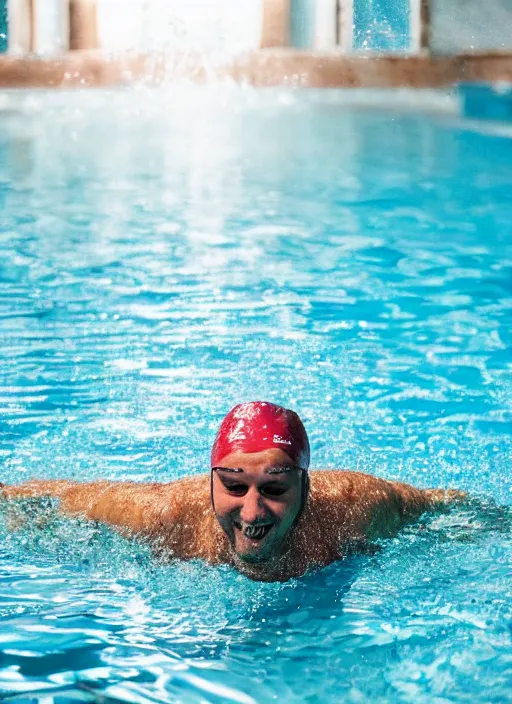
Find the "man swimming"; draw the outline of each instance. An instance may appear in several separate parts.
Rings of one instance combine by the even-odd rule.
[[[461,496],[460,492],[417,488],[398,482],[388,481],[358,472],[330,470],[309,471],[310,447],[304,426],[295,412],[267,402],[248,402],[234,407],[223,420],[212,448],[210,473],[181,479],[167,484],[101,481],[80,483],[63,480],[35,480],[16,486],[2,485],[1,492],[6,499],[40,496],[57,498],[62,512],[112,525],[122,532],[148,539],[161,556],[184,559],[200,558],[211,564],[229,563],[252,579],[264,581],[282,581],[343,558],[352,552],[366,549],[374,539],[393,536],[404,524],[413,520],[426,510],[447,504]]]

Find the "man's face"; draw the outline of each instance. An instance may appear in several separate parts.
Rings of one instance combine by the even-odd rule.
[[[284,538],[292,526],[301,506],[301,492],[304,472],[295,466],[289,456],[280,449],[270,449],[256,453],[234,452],[222,459],[221,466],[214,469],[212,480],[212,497],[215,514],[233,549],[242,561],[257,563],[264,562],[279,555]]]

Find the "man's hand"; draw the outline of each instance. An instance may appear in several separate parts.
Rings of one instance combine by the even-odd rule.
[[[38,495],[23,488],[10,486],[0,482],[0,507],[2,503],[6,504],[5,509],[3,513],[7,530],[12,532],[21,529],[27,525],[31,525],[40,528],[46,527],[51,520],[51,512],[55,507],[51,499],[48,495]]]
[[[462,503],[468,500],[468,494],[462,491],[451,489],[425,489],[423,492],[428,501],[430,508],[439,508],[448,507],[452,505]]]

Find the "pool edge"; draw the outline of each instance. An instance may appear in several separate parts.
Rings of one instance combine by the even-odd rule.
[[[99,51],[72,51],[57,57],[22,56],[0,56],[0,88],[60,88],[128,85],[139,82],[156,84],[185,80],[201,83],[225,81],[256,86],[282,86],[342,88],[392,88],[399,87],[422,88],[443,88],[470,81],[512,82],[512,52],[461,54],[450,56],[373,56],[341,55],[337,53],[317,53],[275,48],[260,50],[227,58],[193,52],[140,54],[132,53],[107,54]]]

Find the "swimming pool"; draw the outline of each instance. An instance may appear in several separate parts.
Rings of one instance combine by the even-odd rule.
[[[426,486],[457,486],[483,498],[484,503],[423,520],[384,544],[381,553],[348,561],[284,584],[256,584],[227,568],[213,569],[198,563],[163,565],[151,560],[147,549],[89,524],[60,520],[49,507],[31,507],[37,525],[8,533],[0,510],[0,694],[20,702],[114,701],[133,702],[509,702],[512,682],[511,482],[510,463],[512,256],[512,141],[458,120],[451,96],[389,93],[377,110],[375,93],[262,91],[232,87],[195,89],[184,87],[157,92],[144,89],[74,93],[4,93],[0,121],[2,409],[1,481],[19,481],[32,477],[110,478],[165,481],[207,469],[209,448],[222,415],[238,401],[264,398],[299,410],[310,435],[313,467],[353,468]]]

